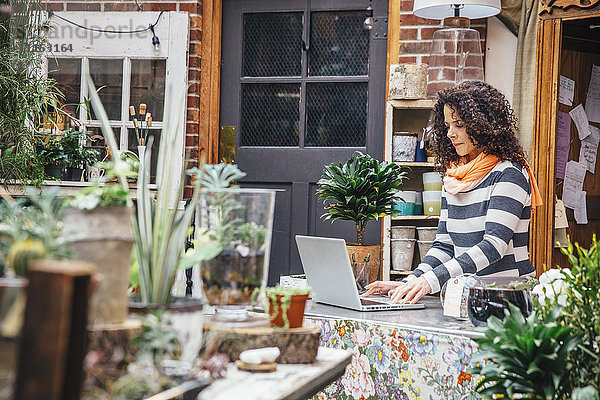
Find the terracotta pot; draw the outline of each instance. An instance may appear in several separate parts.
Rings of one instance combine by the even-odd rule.
[[[90,301],[89,323],[96,324],[123,323],[127,316],[128,288],[129,284],[129,272],[131,260],[131,250],[135,240],[131,226],[131,215],[134,209],[126,207],[100,207],[90,211],[71,208],[65,212],[63,219],[64,226],[63,231],[72,250],[75,259],[91,262],[97,266],[100,279],[95,292]]]
[[[269,301],[270,326],[284,328],[298,328],[302,326],[305,309],[305,305],[308,298],[308,294],[291,295],[291,301],[287,310],[286,311],[289,326],[286,326],[283,316],[283,311],[281,301],[283,295],[275,295],[276,299],[276,305],[270,296],[267,296]]]
[[[364,262],[365,257],[369,257],[369,283],[377,280],[381,280],[383,276],[380,270],[381,249],[381,245],[377,244],[365,244],[361,245],[353,243],[348,243],[346,245],[351,263],[353,260],[353,253],[355,262]]]

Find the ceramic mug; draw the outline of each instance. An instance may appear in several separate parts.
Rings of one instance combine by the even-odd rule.
[[[94,166],[88,166],[87,169],[87,173],[88,181],[93,181],[103,176],[105,172],[105,170],[99,168]]]

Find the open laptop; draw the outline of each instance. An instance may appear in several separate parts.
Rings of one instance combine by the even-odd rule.
[[[295,237],[301,260],[307,278],[308,284],[313,290],[317,302],[361,311],[417,309],[426,307],[423,303],[409,304],[392,304],[390,297],[371,297],[361,298],[359,295],[344,239],[297,235]]]

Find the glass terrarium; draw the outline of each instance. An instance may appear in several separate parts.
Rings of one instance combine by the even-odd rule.
[[[201,263],[201,273],[203,293],[208,303],[215,307],[215,321],[229,322],[241,325],[254,323],[247,313],[247,308],[250,304],[253,292],[265,286],[267,281],[275,199],[275,192],[270,190],[238,188],[236,189],[204,190],[200,193],[196,211],[196,236],[219,244],[220,251],[215,257]]]

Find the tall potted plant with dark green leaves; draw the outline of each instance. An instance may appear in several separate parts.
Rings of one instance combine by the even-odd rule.
[[[392,205],[394,201],[394,196],[406,175],[396,163],[381,162],[366,154],[358,152],[342,163],[335,163],[325,166],[322,177],[317,183],[319,187],[318,196],[325,204],[325,214],[321,217],[325,220],[348,220],[354,223],[357,235],[357,244],[348,244],[350,258],[358,262],[369,259],[370,265],[370,282],[375,279],[379,270],[380,261],[380,244],[369,245],[363,243],[363,236],[368,222],[392,214]]]
[[[85,142],[89,139],[88,132],[71,129],[61,132],[61,142],[64,153],[67,159],[66,178],[68,180],[80,181],[82,176],[83,171],[86,165],[94,165],[98,160],[98,151],[89,147],[85,146]]]

